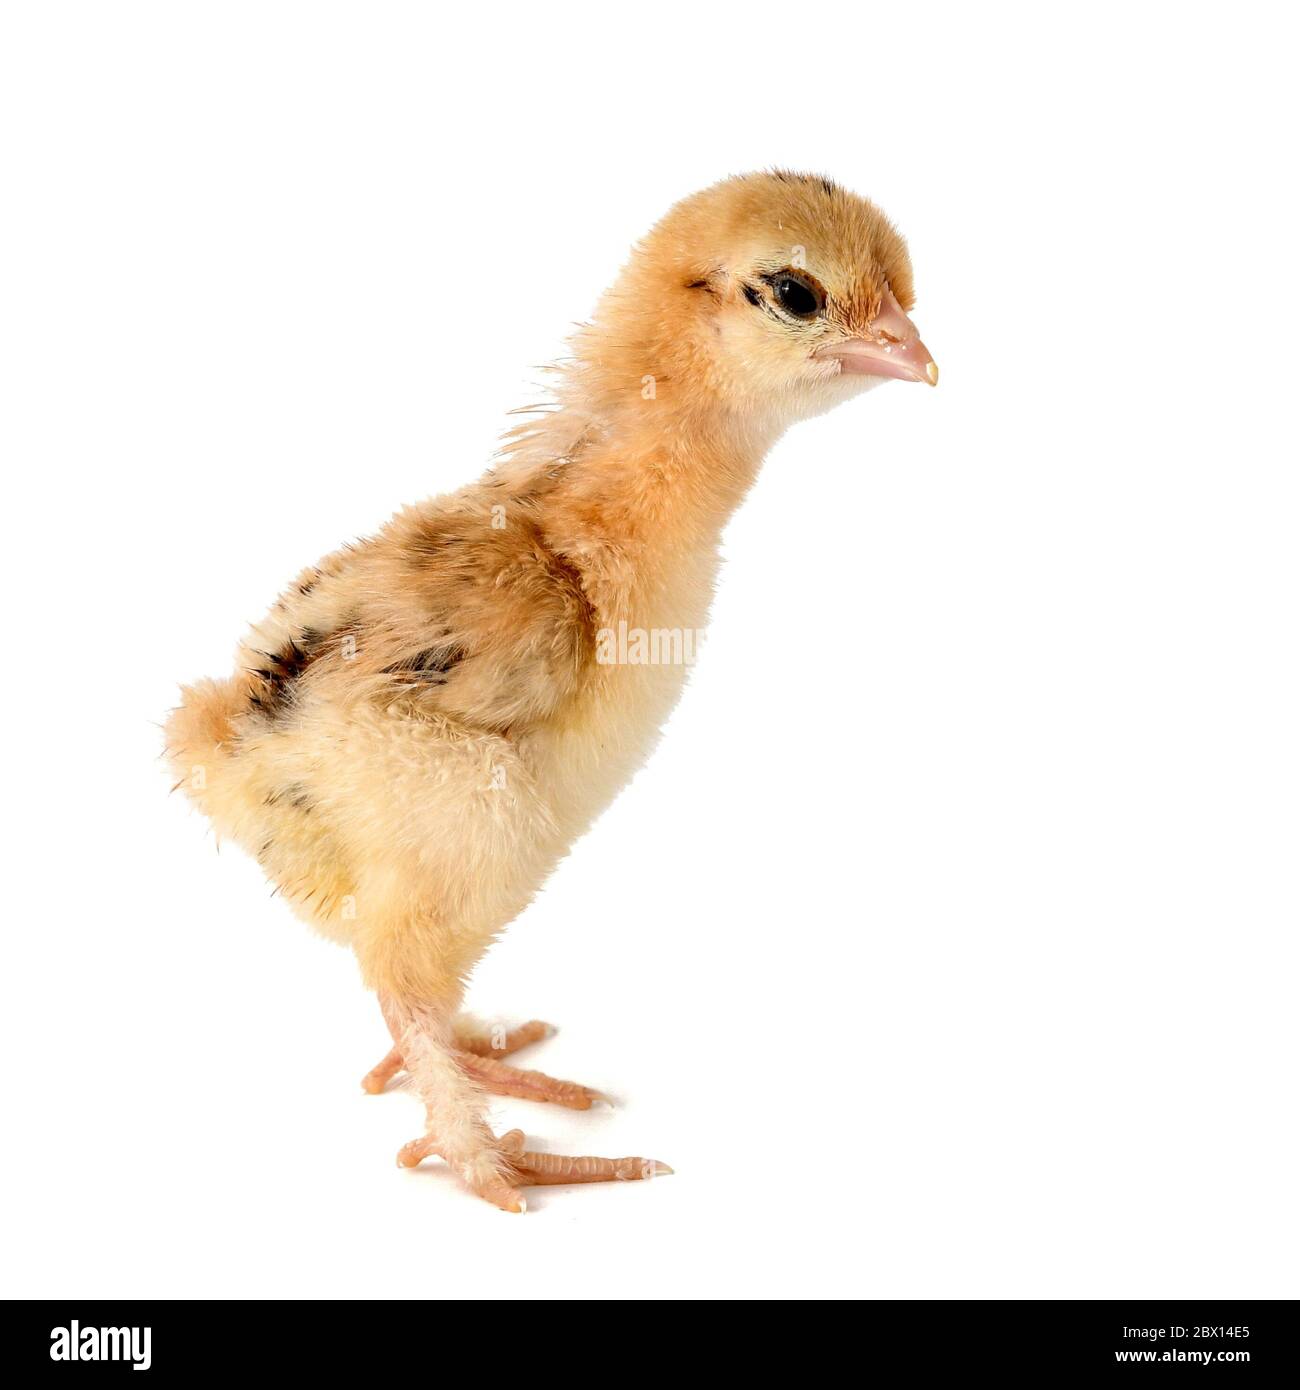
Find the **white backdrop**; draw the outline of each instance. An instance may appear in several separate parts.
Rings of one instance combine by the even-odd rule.
[[[7,1063],[2,1290],[5,1295],[1297,1297],[1297,521],[1292,46],[1270,6],[1028,6],[719,5],[462,7],[259,3],[6,6],[0,25],[1,236],[8,850],[0,1028]],[[910,240],[919,294],[914,318],[944,372],[937,392],[892,384],[788,435],[733,525],[710,640],[660,751],[480,969],[472,1002],[491,1017],[551,1019],[563,1031],[527,1063],[615,1092],[621,1108],[583,1116],[502,1100],[494,1114],[553,1148],[665,1158],[677,1175],[653,1184],[536,1192],[522,1221],[470,1199],[439,1166],[399,1173],[392,1154],[421,1127],[410,1096],[363,1097],[358,1078],[384,1052],[385,1031],[348,955],[314,939],[166,785],[158,726],[181,680],[229,672],[234,641],[300,567],[409,502],[477,476],[511,407],[537,399],[539,376],[640,235],[675,198],[728,173],[774,164],[821,171],[880,202]]]

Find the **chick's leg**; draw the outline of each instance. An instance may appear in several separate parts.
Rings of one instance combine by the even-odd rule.
[[[400,1054],[426,1110],[427,1132],[424,1138],[404,1147],[398,1159],[408,1167],[407,1152],[437,1152],[459,1173],[472,1191],[505,1211],[522,1212],[525,1208],[512,1183],[513,1173],[484,1118],[482,1095],[456,1061],[450,1013],[430,1005],[414,1005],[389,997],[381,997],[381,1005]]]

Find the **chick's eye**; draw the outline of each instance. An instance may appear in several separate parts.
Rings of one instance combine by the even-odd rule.
[[[773,277],[771,282],[774,295],[782,308],[796,318],[811,319],[821,312],[824,305],[824,296],[819,287],[810,280],[789,272],[782,272]]]

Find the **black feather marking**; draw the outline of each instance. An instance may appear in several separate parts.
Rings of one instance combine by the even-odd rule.
[[[306,813],[310,813],[314,804],[306,786],[300,782],[294,782],[273,791],[265,796],[264,802],[267,806],[278,807],[287,805]]]
[[[774,169],[771,176],[783,183],[816,183],[829,196],[833,196],[839,191],[837,185],[827,177],[780,169]]]
[[[419,651],[385,668],[385,673],[407,677],[415,684],[438,685],[446,683],[453,668],[469,654],[457,643],[449,642]]]
[[[288,638],[278,652],[267,652],[256,648],[256,654],[264,659],[265,664],[247,669],[261,682],[261,688],[250,691],[248,699],[252,706],[272,718],[278,716],[293,702],[295,685],[329,639],[329,635],[308,628],[300,631],[297,638]]]

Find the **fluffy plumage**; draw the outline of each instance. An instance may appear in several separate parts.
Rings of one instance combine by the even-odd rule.
[[[600,634],[619,630],[696,632],[704,626],[717,571],[719,535],[773,442],[791,422],[827,408],[878,381],[845,345],[889,366],[881,375],[935,373],[903,313],[913,303],[912,272],[903,241],[875,206],[816,177],[777,173],[733,178],[679,203],[646,237],[573,344],[572,361],[558,373],[555,408],[512,433],[496,466],[477,484],[400,512],[376,537],[340,550],[300,576],[240,646],[233,676],[188,687],[168,726],[168,753],[177,777],[219,832],[252,852],[297,912],[324,934],[353,948],[430,1113],[429,1151],[443,1152],[478,1193],[513,1211],[528,1174],[515,1145],[496,1142],[483,1119],[482,1075],[458,1063],[457,1016],[466,976],[491,940],[521,911],[562,855],[646,757],[684,684],[684,664],[602,664]]]

